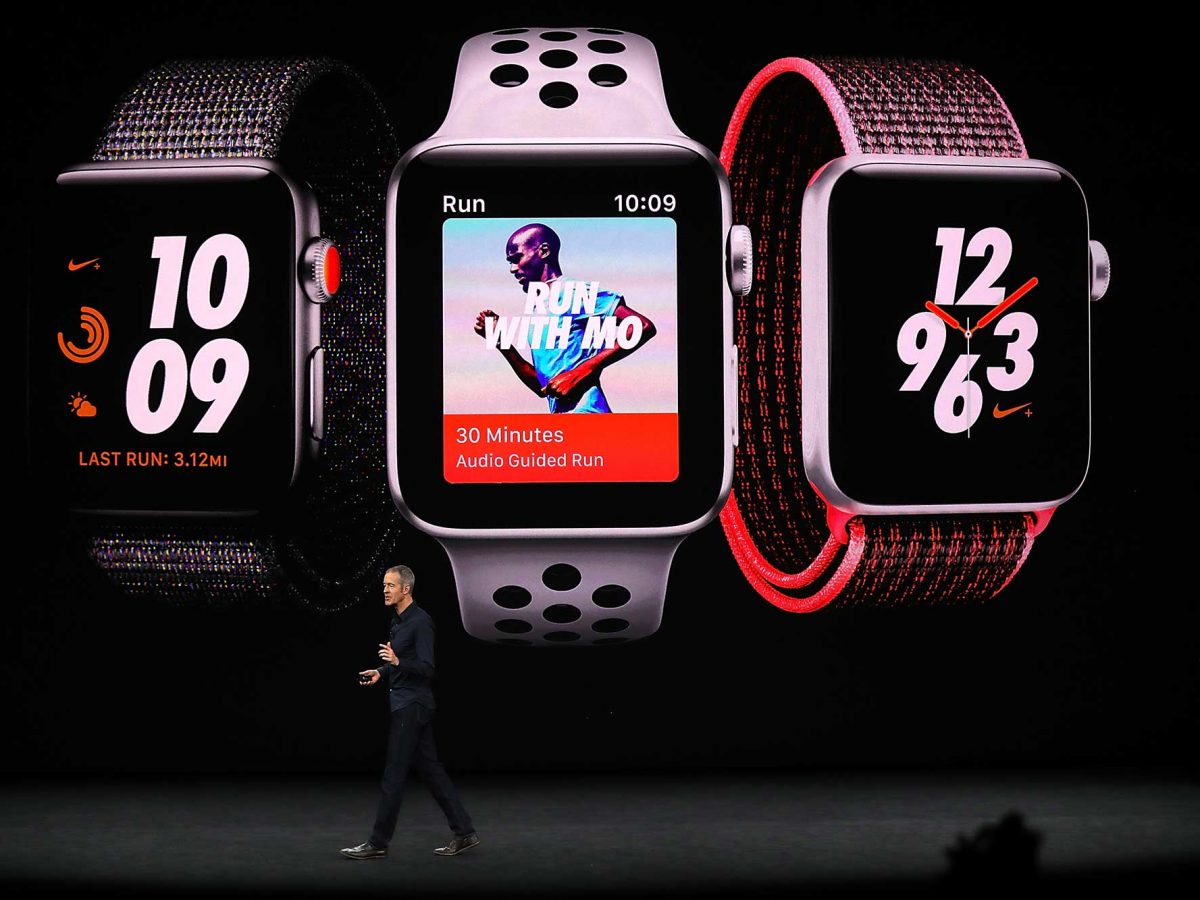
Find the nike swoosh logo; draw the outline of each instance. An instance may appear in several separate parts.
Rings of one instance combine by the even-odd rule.
[[[75,263],[72,258],[68,263],[68,269],[71,271],[76,271],[99,261],[99,257],[80,263]]]
[[[1002,411],[998,404],[994,405],[993,414],[994,418],[1000,419],[1031,405],[1031,401]]]

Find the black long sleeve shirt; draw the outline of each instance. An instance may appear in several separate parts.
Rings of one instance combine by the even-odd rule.
[[[379,667],[382,680],[389,685],[390,710],[394,712],[416,702],[432,709],[436,707],[432,686],[434,671],[434,624],[432,618],[414,602],[397,615],[393,616],[389,632],[389,643],[398,660],[397,664],[385,664]]]

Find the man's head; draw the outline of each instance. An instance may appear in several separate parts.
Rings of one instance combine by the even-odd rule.
[[[401,565],[392,567],[386,570],[383,580],[383,591],[386,606],[397,607],[406,606],[412,595],[413,587],[415,583],[415,576],[409,567]]]
[[[510,271],[527,292],[530,281],[545,282],[561,275],[558,259],[560,244],[560,239],[553,229],[546,225],[538,223],[531,223],[520,228],[511,235],[506,246],[506,257],[510,266]]]

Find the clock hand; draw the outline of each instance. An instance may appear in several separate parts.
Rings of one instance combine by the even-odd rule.
[[[966,331],[958,321],[950,314],[939,307],[932,301],[927,301],[925,307],[944,321],[949,326],[960,331],[965,335]]]
[[[974,330],[982,329],[992,322],[1029,291],[1039,283],[1037,277],[1032,277],[998,305],[981,317]]]
[[[971,422],[975,421],[971,413],[970,396],[969,389],[964,399],[968,418],[968,426],[966,432],[967,438],[970,439],[971,435]],[[970,360],[970,345],[973,332],[971,328],[969,315],[967,318],[967,326],[964,332],[966,339],[966,357]],[[970,385],[970,367],[968,367],[966,373],[966,382]]]

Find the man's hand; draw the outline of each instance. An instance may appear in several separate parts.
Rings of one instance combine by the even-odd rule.
[[[490,309],[486,309],[479,312],[477,316],[474,328],[475,332],[481,337],[485,337],[485,321],[488,319],[498,319],[497,313]]]
[[[385,662],[391,664],[398,664],[398,659],[389,643],[381,643],[379,646],[378,656]]]
[[[374,669],[358,672],[360,685],[367,686],[372,685],[379,681],[380,677],[379,671]]]
[[[591,363],[595,356],[570,369],[559,373],[548,381],[540,393],[544,396],[569,401],[577,398],[596,381],[595,368]]]

